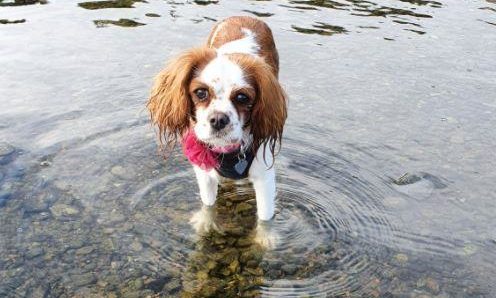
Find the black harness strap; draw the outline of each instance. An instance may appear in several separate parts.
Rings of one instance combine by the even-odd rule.
[[[248,172],[255,157],[251,148],[248,148],[244,154],[237,150],[231,153],[219,154],[218,158],[220,166],[216,169],[219,174],[223,177],[232,179],[237,180],[245,178],[248,176]]]

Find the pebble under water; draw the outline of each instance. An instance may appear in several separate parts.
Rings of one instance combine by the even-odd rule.
[[[496,297],[496,185],[494,150],[496,146],[496,4],[493,0],[455,1],[402,0],[166,1],[32,1],[0,0],[0,259],[0,297]],[[248,181],[226,181],[220,186],[218,202],[213,210],[202,209],[193,170],[178,149],[165,162],[160,155],[145,106],[153,77],[169,58],[187,48],[202,43],[215,22],[231,15],[255,15],[268,23],[274,32],[281,60],[281,81],[289,95],[289,114],[282,147],[276,161],[278,191],[275,217],[269,228],[279,241],[273,249],[264,248],[254,241],[256,222],[255,195]],[[196,235],[189,221],[197,212],[209,212],[218,228],[202,236]]]

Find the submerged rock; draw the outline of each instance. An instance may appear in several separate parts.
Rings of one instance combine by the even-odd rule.
[[[400,177],[396,179],[393,180],[393,183],[397,185],[407,185],[415,183],[421,180],[422,178],[418,175],[409,173],[405,173]]]

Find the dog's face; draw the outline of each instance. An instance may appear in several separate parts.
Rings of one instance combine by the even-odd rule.
[[[172,143],[189,129],[194,129],[198,139],[211,146],[226,146],[239,143],[247,138],[252,139],[255,148],[268,142],[272,153],[276,142],[280,141],[286,116],[286,102],[285,95],[271,67],[261,58],[245,54],[238,54],[218,55],[215,50],[207,48],[199,48],[187,51],[171,62],[157,77],[148,106],[152,116],[152,121],[158,125],[161,137],[168,143]]]
[[[247,75],[240,66],[225,56],[218,56],[213,59],[202,69],[198,69],[193,73],[193,77],[189,85],[189,95],[193,103],[195,120],[193,126],[198,139],[213,146],[225,146],[241,142],[243,135],[243,129],[249,120],[251,107],[255,100],[256,93],[255,88],[247,79]]]

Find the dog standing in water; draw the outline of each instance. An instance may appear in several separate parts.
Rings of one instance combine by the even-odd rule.
[[[206,44],[200,47],[187,50],[171,61],[157,76],[148,104],[153,124],[158,125],[160,140],[170,147],[180,140],[185,154],[194,167],[202,201],[205,207],[213,206],[216,200],[218,185],[221,177],[232,179],[248,178],[252,183],[255,190],[259,223],[270,221],[274,215],[276,190],[275,180],[274,155],[280,144],[287,113],[287,102],[285,93],[278,80],[279,63],[278,56],[271,30],[264,22],[252,17],[239,16],[229,18],[219,23],[212,29]],[[192,219],[197,230],[206,230],[214,224],[207,219],[196,216]]]

